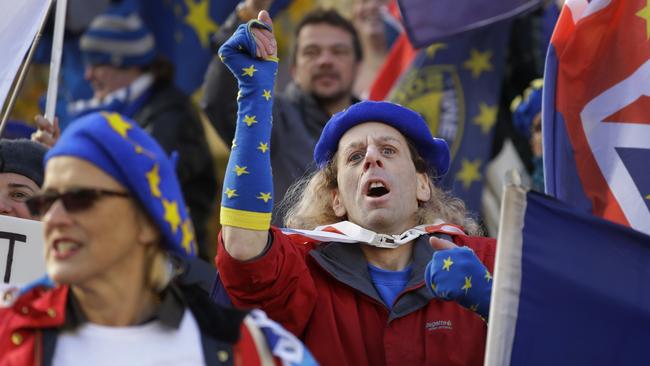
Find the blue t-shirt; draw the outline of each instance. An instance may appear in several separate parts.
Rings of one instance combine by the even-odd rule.
[[[409,266],[403,270],[397,271],[385,270],[375,266],[368,264],[368,270],[373,283],[383,301],[389,309],[391,309],[396,298],[404,289],[410,277],[411,271],[411,266]]]

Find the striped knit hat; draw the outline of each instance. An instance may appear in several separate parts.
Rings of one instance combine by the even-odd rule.
[[[92,65],[110,65],[122,68],[134,66],[143,66],[151,64],[156,57],[154,37],[137,13],[123,7],[111,7],[107,12],[96,17],[82,36],[80,41],[80,45],[85,63]]]

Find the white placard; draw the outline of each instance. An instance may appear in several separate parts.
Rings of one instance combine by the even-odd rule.
[[[23,285],[42,277],[45,273],[43,226],[42,222],[6,216],[0,216],[0,284],[7,283],[14,285]]]

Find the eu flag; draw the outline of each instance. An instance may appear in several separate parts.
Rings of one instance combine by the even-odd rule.
[[[422,114],[434,135],[445,139],[450,147],[452,158],[450,170],[441,183],[445,188],[453,190],[454,194],[464,200],[473,211],[479,212],[484,168],[489,156],[493,133],[493,127],[497,118],[499,98],[505,61],[506,43],[510,35],[511,21],[506,20],[485,27],[446,38],[419,51],[408,69],[393,88],[387,99],[408,107]]]
[[[647,288],[650,278],[650,237],[639,232],[586,213],[580,212],[551,197],[509,186],[505,193],[497,252],[486,352],[486,365],[573,365],[648,365],[647,341],[650,337],[650,293]]]
[[[171,60],[175,67],[175,84],[187,94],[192,94],[201,86],[206,69],[215,52],[210,48],[210,38],[218,31],[220,26],[234,10],[240,0],[140,0],[140,15],[155,34],[158,49],[167,59]],[[272,16],[288,7],[294,0],[274,0],[269,10]]]
[[[552,38],[547,60],[544,93],[543,120],[545,179],[548,193],[583,210],[650,234],[650,171],[646,168],[650,157],[650,92],[648,88],[650,77],[650,6],[646,0],[580,1],[568,0],[563,8]]]
[[[218,31],[220,25],[235,8],[239,0],[140,0],[140,14],[155,35],[159,52],[172,62],[175,67],[175,82],[178,87],[187,94],[191,94],[200,87],[206,68],[213,55],[210,45],[211,36]]]

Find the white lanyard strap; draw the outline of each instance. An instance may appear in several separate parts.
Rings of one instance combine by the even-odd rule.
[[[432,224],[416,226],[398,235],[379,234],[348,221],[344,221],[329,225],[320,226],[313,230],[283,229],[287,234],[296,233],[320,241],[335,241],[347,243],[353,243],[360,242],[369,245],[381,248],[396,248],[403,244],[410,242],[420,236],[436,232],[440,232],[459,235],[466,235],[458,226],[443,223],[440,219]]]

